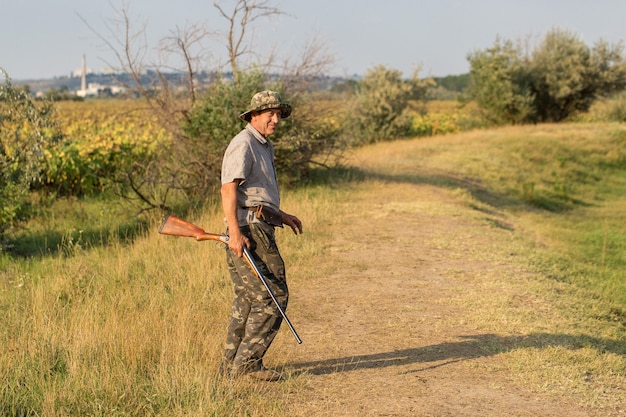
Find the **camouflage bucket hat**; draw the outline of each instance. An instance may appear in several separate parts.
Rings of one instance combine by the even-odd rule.
[[[289,104],[283,102],[279,93],[267,90],[255,94],[252,98],[248,110],[241,114],[240,118],[245,121],[250,121],[251,113],[253,112],[257,112],[269,109],[280,109],[281,113],[281,118],[286,118],[290,116],[292,108]]]

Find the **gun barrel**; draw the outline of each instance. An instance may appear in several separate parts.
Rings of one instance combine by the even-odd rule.
[[[203,234],[196,236],[196,240],[200,241],[211,240],[217,241],[226,244],[228,244],[228,235],[209,233],[203,233]]]
[[[243,250],[245,258],[250,267],[257,276],[262,282],[264,286],[270,295],[273,301],[277,307],[280,313],[296,340],[298,344],[302,344],[302,341],[286,314],[285,310],[282,307],[271,289],[267,281],[264,276],[255,263],[253,258],[248,248],[244,246]]]
[[[176,236],[193,237],[198,241],[212,240],[227,244],[229,239],[227,235],[208,233],[199,227],[175,216],[170,214],[163,221],[159,229],[160,234]],[[287,325],[299,344],[303,342],[302,341],[293,326],[262,273],[257,266],[248,248],[244,246],[244,258],[253,272],[262,282]]]

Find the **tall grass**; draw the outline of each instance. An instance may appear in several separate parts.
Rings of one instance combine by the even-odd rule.
[[[218,328],[217,317],[226,307],[226,288],[218,252],[205,249],[206,255],[186,242],[168,242],[149,233],[131,245],[118,242],[84,251],[76,247],[66,248],[57,256],[30,262],[12,273],[20,278],[10,288],[12,301],[3,307],[11,325],[5,345],[10,355],[2,355],[2,374],[9,376],[2,389],[2,413],[9,415],[117,415],[158,414],[182,402],[193,402],[200,390],[212,389],[210,381],[215,379],[209,370],[214,369],[216,338],[206,337],[213,334],[212,326]],[[202,280],[207,274],[217,279]],[[207,273],[207,264],[214,269]]]
[[[217,371],[222,352],[226,318],[230,309],[232,287],[225,268],[224,247],[214,243],[157,235],[159,218],[148,220],[146,227],[130,241],[116,233],[106,239],[80,244],[79,239],[61,239],[58,250],[48,250],[23,260],[4,258],[0,278],[0,310],[2,314],[0,364],[0,415],[16,416],[37,415],[51,416],[68,415],[164,415],[235,416],[278,415],[281,404],[264,395],[263,390],[240,381],[219,381]],[[314,188],[301,191],[291,209],[306,217],[308,228],[329,211],[328,200],[313,198]],[[190,219],[209,231],[222,232],[224,228],[219,210],[215,207]],[[317,249],[307,248],[308,240],[287,237],[285,256],[297,258]],[[49,219],[50,232],[57,236],[70,227],[71,221]],[[119,227],[120,216],[108,216],[100,221],[102,230]],[[74,202],[74,214],[94,210],[98,202]],[[39,231],[26,231],[21,235],[29,240],[44,233],[43,228]],[[76,235],[75,225],[66,235]],[[71,214],[66,206],[59,209],[66,214]],[[289,382],[278,389],[289,389]]]

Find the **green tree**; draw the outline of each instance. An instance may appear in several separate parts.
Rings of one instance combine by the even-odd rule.
[[[132,200],[139,201],[143,210],[168,208],[183,201],[201,204],[219,182],[221,160],[226,144],[244,126],[237,113],[247,107],[252,94],[266,88],[276,88],[294,107],[309,92],[308,88],[333,60],[325,54],[323,46],[314,40],[305,45],[299,57],[289,56],[283,65],[277,64],[273,50],[263,51],[263,46],[252,48],[253,27],[264,19],[283,14],[279,8],[273,6],[274,0],[238,0],[226,2],[216,0],[212,3],[228,26],[224,41],[228,52],[231,80],[220,78],[210,85],[200,82],[196,74],[214,65],[204,45],[213,35],[201,24],[173,31],[169,37],[162,39],[157,49],[163,61],[150,63],[145,42],[145,26],[136,30],[131,21],[128,6],[116,10],[118,16],[109,28],[113,38],[109,39],[95,32],[102,41],[111,48],[119,64],[118,72],[128,74],[130,81],[125,86],[131,94],[142,97],[170,134],[171,140],[153,153],[135,159],[132,168],[116,179],[121,193]],[[276,164],[293,168],[292,172],[305,172],[314,156],[328,149],[325,145],[335,143],[334,129],[319,129],[299,123],[299,130],[285,133],[297,125],[289,118],[273,140],[282,139],[276,150]],[[175,88],[164,74],[176,68],[184,75],[184,88]],[[277,79],[271,74],[281,74],[278,82],[268,82],[270,78]],[[218,66],[214,73],[224,75],[224,69]],[[267,51],[267,62],[259,61]],[[147,81],[145,73],[152,74],[151,81]],[[310,139],[305,136],[309,132],[313,133]]]
[[[204,177],[204,189],[208,189],[219,184],[222,156],[229,142],[245,125],[239,118],[240,111],[248,107],[251,98],[256,92],[266,89],[279,91],[295,109],[303,107],[307,110],[299,113],[295,116],[283,120],[279,129],[272,137],[276,152],[275,161],[283,182],[293,182],[307,176],[311,164],[323,164],[324,156],[333,154],[338,146],[339,131],[321,115],[302,94],[287,95],[280,83],[268,84],[264,74],[256,71],[239,73],[239,82],[235,83],[222,80],[215,82],[189,113],[188,122],[184,124],[182,140],[187,141],[188,145],[172,149],[173,153],[187,149],[193,150],[193,155],[185,155],[177,158],[177,165],[191,163],[197,167],[201,165],[206,167]],[[192,190],[200,187],[195,186],[190,189],[190,196]]]
[[[529,67],[532,79],[532,85],[535,95],[537,113],[536,117],[538,121],[560,121],[577,112],[587,111],[596,99],[623,89],[626,81],[626,68],[623,61],[621,44],[612,47],[602,40],[593,48],[589,48],[577,35],[567,30],[555,29],[548,33],[543,41],[534,52]]]
[[[534,112],[533,104],[534,98],[530,89],[525,60],[519,48],[509,41],[504,41],[498,38],[492,47],[485,50],[472,53],[468,57],[470,68],[468,94],[479,106],[483,112],[483,116],[489,123],[500,124],[510,123],[515,124],[527,121]]]
[[[35,104],[27,90],[14,87],[11,83],[8,74],[0,69],[4,77],[4,83],[0,85],[0,234],[5,232],[8,228],[29,215],[30,188],[41,181],[43,165],[43,154],[46,147],[60,139],[61,134],[54,119],[52,103],[48,101]]]
[[[462,74],[458,75],[450,75],[443,77],[435,77],[434,80],[437,86],[444,88],[449,91],[461,93],[468,87],[469,83],[469,74]]]
[[[352,101],[349,122],[351,126],[350,133],[356,135],[351,142],[356,145],[388,140],[407,136],[411,133],[412,121],[410,104],[416,100],[424,100],[427,88],[434,84],[431,79],[423,80],[418,77],[419,70],[415,71],[410,79],[404,80],[400,71],[380,65],[369,70],[358,84],[356,93]]]
[[[468,58],[470,65],[470,86],[467,94],[483,109],[486,119],[495,123],[559,122],[577,113],[588,110],[593,102],[599,98],[621,91],[626,87],[626,65],[622,54],[623,46],[621,42],[616,45],[611,45],[601,40],[591,49],[572,32],[553,28],[529,55],[524,55],[520,47],[514,46],[512,42],[497,40],[492,48],[470,54]]]
[[[264,76],[259,72],[239,73],[239,82],[235,83],[225,79],[219,79],[208,87],[207,91],[200,97],[190,111],[186,120],[182,125],[182,134],[171,148],[170,154],[175,156],[171,168],[177,172],[176,177],[180,179],[181,185],[186,191],[186,197],[193,200],[206,198],[206,193],[219,184],[222,157],[229,142],[242,128],[244,123],[240,120],[239,115],[242,110],[248,107],[251,98],[256,92],[264,89]],[[188,172],[194,175],[181,176],[182,172]]]

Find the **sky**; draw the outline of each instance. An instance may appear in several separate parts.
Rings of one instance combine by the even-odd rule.
[[[255,52],[266,57],[272,52],[281,59],[297,60],[307,43],[314,39],[324,46],[324,54],[334,57],[334,63],[327,71],[328,75],[350,76],[361,75],[378,65],[396,69],[408,76],[420,67],[420,76],[440,76],[463,74],[469,71],[468,54],[491,47],[498,37],[514,41],[526,39],[536,43],[549,31],[556,28],[569,30],[590,46],[601,39],[615,44],[626,39],[626,0],[457,0],[265,0],[285,14],[254,22],[249,38]],[[80,68],[84,53],[89,68],[96,72],[118,65],[113,50],[122,51],[116,44],[122,29],[113,22],[120,10],[125,9],[136,32],[145,27],[146,59],[153,63],[158,59],[159,41],[175,32],[195,25],[203,27],[215,35],[204,45],[209,58],[205,65],[209,71],[226,62],[225,32],[227,23],[210,0],[4,0],[0,12],[0,68],[4,69],[12,80],[44,79],[65,76]],[[225,10],[230,10],[235,0],[218,0]]]

